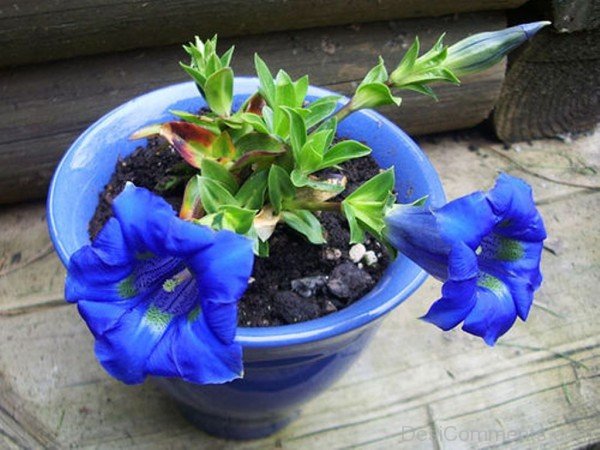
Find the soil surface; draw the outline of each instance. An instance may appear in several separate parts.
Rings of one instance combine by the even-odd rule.
[[[248,289],[238,305],[238,325],[250,327],[284,325],[314,319],[345,308],[368,292],[380,278],[390,261],[386,248],[370,237],[362,246],[354,247],[349,244],[349,230],[345,219],[340,215],[325,211],[320,216],[326,235],[327,243],[321,246],[311,244],[303,236],[283,225],[279,226],[270,240],[270,256],[266,258],[256,258],[252,277]],[[164,197],[175,209],[179,209],[184,188],[184,183],[173,183],[177,175],[191,170],[168,144],[159,139],[149,139],[147,147],[139,147],[128,157],[117,162],[115,170],[108,184],[100,195],[98,207],[89,225],[89,234],[93,239],[112,214],[111,203],[122,190],[127,181],[148,189]],[[371,157],[344,163],[341,167],[348,180],[347,188],[340,197],[346,196],[365,181],[379,173],[379,167]],[[366,257],[359,258],[367,251]]]

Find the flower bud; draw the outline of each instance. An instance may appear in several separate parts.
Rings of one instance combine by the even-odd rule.
[[[532,38],[540,29],[551,23],[548,20],[519,25],[499,31],[479,33],[462,40],[448,48],[447,57],[444,62],[444,67],[450,70],[458,77],[468,74],[482,71],[499,62],[504,56],[527,40]]]

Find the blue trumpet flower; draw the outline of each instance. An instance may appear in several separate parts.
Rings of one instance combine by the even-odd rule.
[[[493,345],[499,337],[508,331],[518,317],[526,321],[533,299],[534,291],[540,286],[542,279],[539,267],[546,233],[542,219],[534,204],[530,186],[520,179],[501,173],[493,189],[486,193],[477,192],[453,201],[439,208],[430,208],[426,206],[397,205],[386,216],[386,236],[393,246],[438,279],[443,280],[442,297],[433,304],[423,319],[445,330],[450,330],[462,322],[464,331],[482,337],[488,345]]]
[[[74,254],[69,262],[65,296],[68,301],[77,303],[79,312],[96,338],[95,353],[102,366],[114,377],[128,384],[140,383],[149,375],[176,377],[195,383],[222,383],[240,377],[243,371],[241,346],[234,341],[237,322],[237,302],[245,290],[253,265],[252,243],[249,239],[228,231],[216,232],[206,227],[181,220],[164,200],[148,191],[129,183],[113,203],[114,217],[108,221],[92,244],[83,247]]]

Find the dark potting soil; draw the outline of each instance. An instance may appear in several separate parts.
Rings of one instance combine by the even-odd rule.
[[[322,212],[320,218],[326,234],[327,243],[321,246],[311,244],[303,236],[286,226],[278,226],[270,241],[270,256],[266,258],[255,258],[253,273],[247,290],[238,306],[238,322],[240,326],[256,327],[290,324],[317,318],[345,308],[373,288],[390,261],[386,248],[370,237],[364,244],[365,249],[376,262],[368,265],[364,262],[354,262],[350,257],[349,231],[347,223],[341,215],[330,212]],[[129,156],[117,162],[114,173],[100,196],[98,206],[89,225],[89,234],[93,239],[112,215],[112,201],[122,190],[128,180],[140,187],[144,187],[162,196],[178,211],[185,187],[183,183],[173,184],[174,176],[191,170],[176,152],[160,138],[149,139],[147,147],[139,147]],[[341,167],[348,180],[347,188],[340,197],[346,196],[365,181],[379,173],[379,167],[371,157],[345,162]]]

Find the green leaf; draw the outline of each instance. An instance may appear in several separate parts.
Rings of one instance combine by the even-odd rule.
[[[312,244],[322,244],[326,242],[323,233],[323,229],[321,224],[314,214],[309,211],[303,210],[296,210],[294,211],[285,211],[282,213],[284,221],[287,225],[305,236]]]
[[[363,157],[368,155],[372,152],[370,148],[354,140],[347,140],[338,143],[332,147],[324,154],[323,159],[318,169],[322,169],[336,165],[352,159]]]
[[[354,209],[350,206],[346,204],[342,203],[342,210],[348,222],[350,230],[350,244],[362,243],[365,238],[365,234],[363,230],[359,224],[354,213]]]
[[[198,187],[203,208],[209,214],[218,213],[220,207],[230,205],[239,206],[238,202],[224,185],[219,182],[203,176],[197,176]]]
[[[420,46],[418,37],[416,37],[413,43],[400,62],[396,69],[390,74],[389,79],[395,84],[402,84],[403,78],[412,72],[418,57]]]
[[[224,185],[231,194],[234,195],[238,189],[238,183],[231,173],[221,164],[214,160],[206,158],[202,161],[201,168],[201,175],[215,181],[217,181]]]
[[[352,235],[352,226],[358,224],[363,231],[365,230],[370,232],[376,237],[381,237],[381,232],[385,226],[384,217],[394,185],[394,172],[392,167],[372,178],[362,185],[346,198],[342,203],[342,208],[349,222]],[[352,242],[361,242],[353,240],[361,237],[361,233],[355,230]]]
[[[380,55],[378,64],[369,71],[361,83],[361,85],[369,84],[374,83],[385,83],[388,79],[388,75],[383,58]]]
[[[318,170],[323,159],[323,153],[331,132],[327,130],[323,130],[312,134],[308,137],[297,156],[297,168],[304,173],[309,174]]]
[[[309,81],[308,75],[305,75],[293,83],[295,95],[295,104],[292,106],[299,107],[303,107],[304,100],[308,91]]]
[[[239,156],[248,152],[257,150],[276,151],[280,151],[284,149],[285,145],[274,137],[273,136],[255,132],[251,132],[243,136],[236,141],[235,146]]]
[[[242,185],[235,196],[236,199],[242,207],[250,209],[261,209],[264,203],[265,195],[267,187],[268,174],[268,170],[263,170],[256,172],[247,179]]]
[[[341,97],[333,95],[323,97],[309,104],[307,108],[309,112],[305,120],[307,128],[310,128],[325,119],[333,113],[337,107],[338,101]]]
[[[388,86],[382,83],[376,82],[374,83],[364,84],[359,87],[353,97],[352,102],[352,109],[357,110],[367,108],[373,108],[386,105],[393,104],[400,106],[402,98],[393,96]]]
[[[179,64],[192,78],[203,90],[206,82],[206,77],[198,69],[185,64],[181,62]]]
[[[215,72],[207,78],[205,85],[205,98],[210,108],[217,114],[222,116],[226,116],[230,115],[233,98],[233,72],[231,68],[227,67]]]
[[[394,171],[392,167],[386,170],[373,177],[360,186],[345,199],[346,202],[351,202],[355,203],[362,202],[383,201],[387,200],[389,193],[394,189]]]
[[[170,113],[182,119],[187,122],[192,123],[199,125],[214,134],[219,135],[221,131],[216,121],[210,118],[201,116],[187,112],[183,111],[175,110],[169,110]]]
[[[279,214],[283,207],[286,200],[294,199],[295,189],[291,181],[288,173],[282,168],[276,165],[272,165],[268,177],[268,189],[270,202],[276,214]]]
[[[315,132],[322,131],[326,130],[331,131],[330,139],[326,146],[324,147],[328,148],[331,144],[336,134],[338,121],[336,117],[332,117],[319,125],[319,126],[315,131]]]
[[[340,184],[337,184],[326,181],[321,181],[318,179],[308,175],[296,169],[291,172],[290,178],[294,186],[299,187],[308,187],[316,190],[328,192],[336,195],[344,190],[345,186]]]
[[[419,83],[416,83],[412,84],[402,85],[401,89],[411,90],[430,97],[437,101],[439,99],[433,90],[433,89],[428,86],[424,84]]]
[[[283,107],[283,109],[289,118],[290,127],[289,131],[290,141],[296,160],[298,160],[299,154],[307,139],[307,134],[305,122],[301,115],[294,109]]]
[[[186,185],[181,208],[180,207],[179,217],[185,220],[189,220],[199,215],[201,208],[201,201],[198,176],[191,177]]]
[[[233,159],[236,153],[236,149],[230,136],[227,131],[223,131],[213,143],[212,151],[212,155],[216,158]]]
[[[289,75],[284,71],[280,70],[277,75],[275,81],[275,104],[281,106],[293,107],[297,107],[296,100],[296,96],[295,87],[293,82]]]
[[[223,54],[220,59],[222,67],[229,67],[235,48],[235,46],[233,46]]]
[[[274,113],[273,109],[267,106],[265,106],[262,111],[263,115],[263,118],[267,127],[270,132],[274,132],[275,128],[274,127]]]
[[[219,218],[217,221],[222,229],[228,229],[242,235],[247,233],[253,225],[253,221],[257,211],[232,205],[227,205],[220,207]]]
[[[268,67],[265,62],[261,59],[256,52],[254,56],[255,66],[256,72],[259,78],[260,84],[260,91],[262,95],[271,107],[273,107],[275,100],[275,84],[271,73]]]
[[[269,134],[269,131],[265,122],[262,117],[256,114],[252,113],[245,112],[245,113],[240,114],[240,119],[246,123],[252,126],[255,131],[265,134]]]

